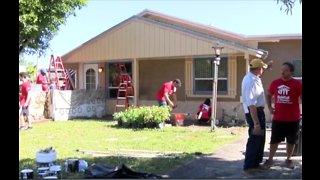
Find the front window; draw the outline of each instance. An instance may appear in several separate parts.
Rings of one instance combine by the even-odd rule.
[[[86,73],[86,89],[96,89],[96,73],[94,69],[91,68],[87,70]]]
[[[211,57],[204,57],[202,58],[194,58],[194,93],[197,94],[208,94],[212,93],[212,87],[214,72],[214,65],[213,58]],[[228,86],[228,58],[226,57],[221,57],[220,64],[218,67],[218,84],[217,88],[218,94],[227,94]]]
[[[301,80],[302,80],[302,60],[293,60],[292,62],[294,66],[295,70],[293,75],[294,77],[295,78]]]
[[[119,81],[120,70],[119,69],[119,64],[120,64],[124,65],[125,69],[122,69],[122,71],[126,71],[132,79],[132,63],[130,62],[116,62],[114,63],[107,63],[108,73],[107,74],[108,77],[106,79],[109,81],[107,82],[108,86],[107,93],[109,98],[115,98],[117,97]]]

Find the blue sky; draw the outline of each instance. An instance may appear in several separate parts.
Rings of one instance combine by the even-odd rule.
[[[277,4],[277,0],[206,0],[180,0],[176,1],[168,0],[146,0],[142,1],[132,0],[127,1],[123,0],[114,1],[110,0],[89,0],[87,6],[77,11],[75,17],[72,16],[68,18],[66,24],[61,26],[58,33],[50,43],[51,47],[47,52],[47,56],[38,58],[39,68],[48,68],[51,54],[61,56],[108,29],[114,26],[128,18],[141,12],[146,9],[158,12],[179,18],[184,19],[206,25],[211,25],[217,28],[239,34],[250,35],[285,34],[298,33],[302,34],[302,5],[297,1],[293,9],[292,14],[286,14],[283,10],[279,11],[282,4]],[[36,63],[38,57],[34,56],[25,56],[26,60],[31,61]]]

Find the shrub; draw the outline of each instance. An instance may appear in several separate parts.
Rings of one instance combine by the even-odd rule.
[[[170,114],[171,108],[167,106],[160,106],[162,107],[156,106],[145,106],[137,107],[131,106],[124,111],[122,112],[117,112],[113,114],[113,118],[118,121],[118,126],[129,127],[141,128],[144,127],[155,127],[159,124],[165,121],[170,119]]]

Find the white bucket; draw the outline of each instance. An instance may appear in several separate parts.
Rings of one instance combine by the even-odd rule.
[[[55,162],[57,158],[56,151],[51,151],[47,153],[41,152],[37,152],[36,157],[36,162],[41,163],[50,163]]]
[[[23,171],[22,169],[20,173],[21,179],[33,179],[34,178],[33,174],[33,170],[31,169],[24,169]]]

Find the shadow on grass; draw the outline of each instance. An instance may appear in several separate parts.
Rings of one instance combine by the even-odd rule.
[[[171,179],[231,179],[244,178],[267,179],[302,179],[302,162],[297,162],[296,168],[292,170],[287,168],[280,162],[275,161],[274,166],[269,169],[265,170],[259,170],[254,173],[250,176],[243,173],[243,160],[235,160],[229,161],[225,159],[209,156],[196,159],[193,161],[172,171],[168,172],[167,177]]]
[[[138,172],[149,173],[153,173],[161,176],[167,172],[180,166],[184,164],[194,158],[200,155],[199,153],[185,153],[181,154],[172,154],[172,157],[168,158],[156,157],[158,158],[140,158],[117,156],[109,156],[97,157],[91,156],[83,158],[79,158],[87,161],[89,167],[93,164],[102,164],[109,167],[117,167],[115,166],[121,167],[122,164],[124,164],[128,167],[134,171]],[[62,179],[78,179],[85,178],[85,174],[83,172],[73,173],[69,173],[65,172],[65,168],[64,164],[66,159],[58,159],[55,164],[57,165],[61,165],[62,169]],[[33,169],[34,173],[34,177],[37,178],[38,176],[37,171],[37,167],[40,165],[36,163],[35,159],[23,159],[19,161],[19,172],[24,169]],[[78,157],[69,157],[72,158],[76,158]]]

